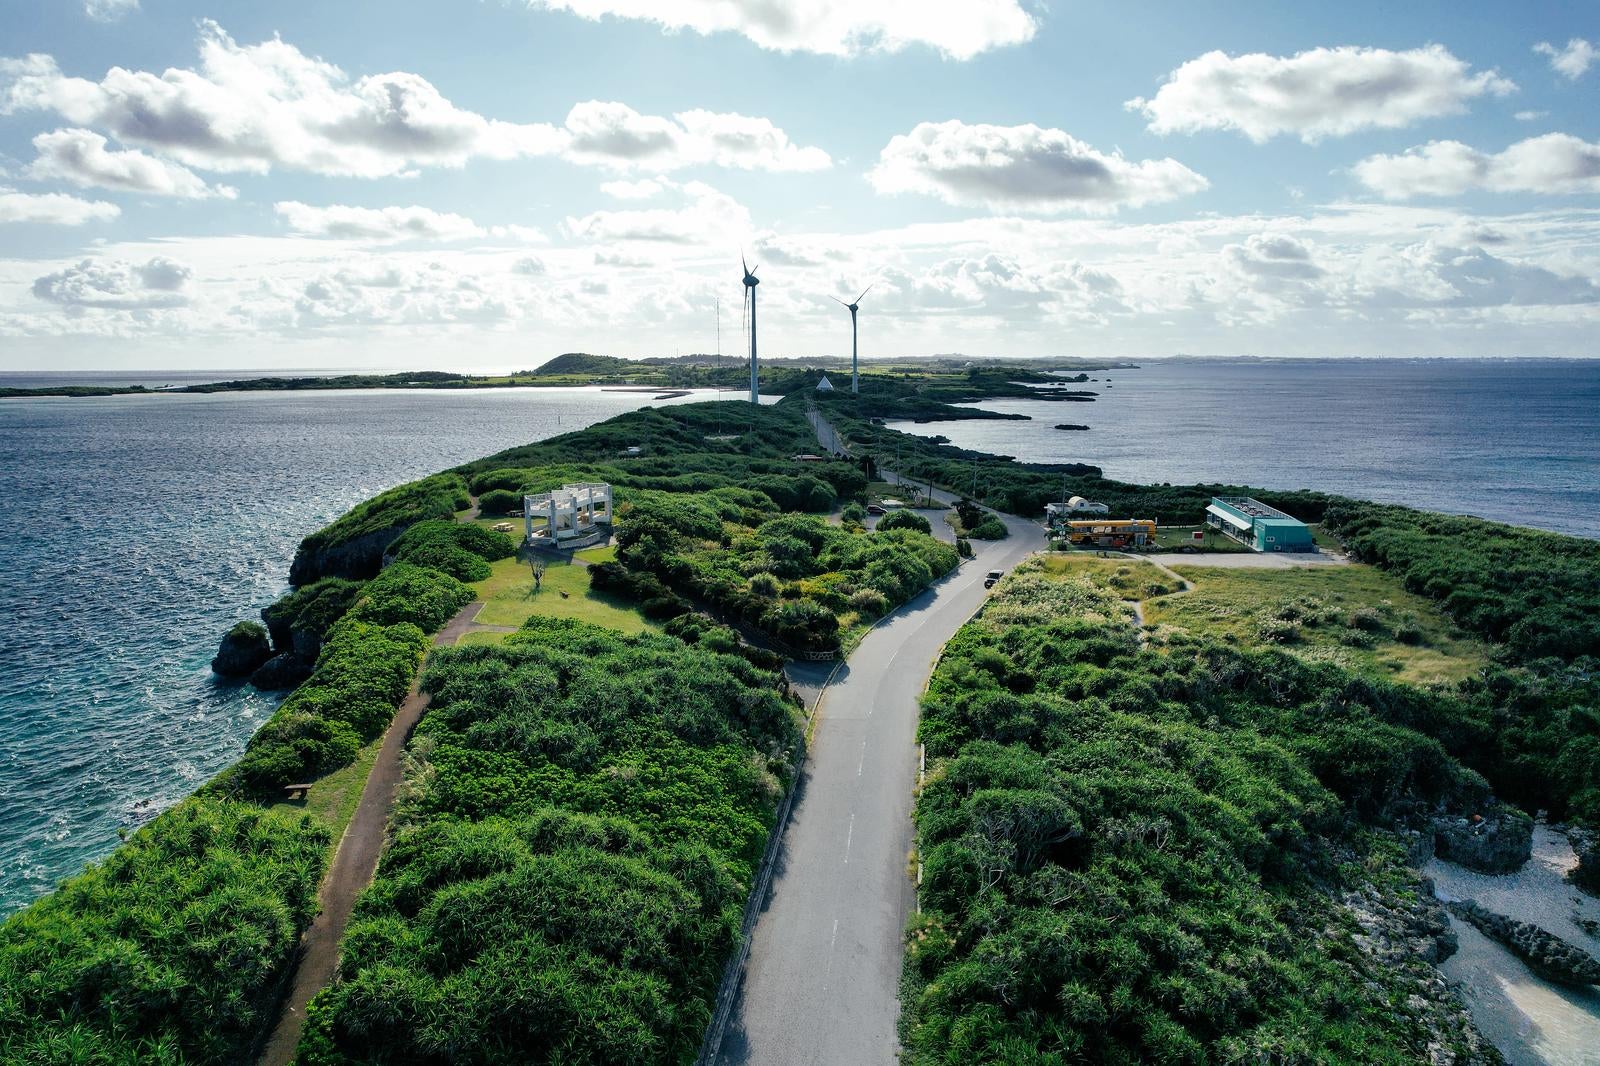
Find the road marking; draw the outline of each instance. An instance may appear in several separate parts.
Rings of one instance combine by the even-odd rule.
[[[851,813],[849,826],[847,832],[846,848],[844,854],[844,864],[848,865],[851,842],[853,837],[853,828],[855,817],[854,812]]]
[[[858,778],[862,776],[864,765],[864,761],[866,750],[866,740],[863,739],[861,755],[858,764],[858,769],[857,774]]]

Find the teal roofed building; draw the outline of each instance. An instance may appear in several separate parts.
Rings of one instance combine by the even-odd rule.
[[[1311,529],[1304,523],[1270,506],[1248,497],[1214,497],[1206,509],[1206,524],[1259,552],[1286,551],[1305,552],[1316,550]]]

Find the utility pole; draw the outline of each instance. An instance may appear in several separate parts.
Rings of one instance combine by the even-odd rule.
[[[720,344],[720,295],[716,299],[716,354],[719,364],[721,355]]]

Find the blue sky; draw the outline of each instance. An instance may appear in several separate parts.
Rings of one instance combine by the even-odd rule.
[[[1592,3],[1113,4],[903,0],[470,0],[306,5],[98,0],[0,3],[0,369],[243,366],[519,367],[568,349],[643,356],[712,348],[715,301],[724,307],[724,351],[738,347],[740,250],[762,264],[763,350],[775,354],[838,352],[848,341],[847,318],[825,298],[877,285],[862,312],[864,351],[894,356],[958,351],[976,355],[1592,355],[1600,311],[1600,14]]]

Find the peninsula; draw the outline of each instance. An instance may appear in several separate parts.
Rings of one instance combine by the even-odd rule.
[[[484,1061],[842,1061],[1153,1060],[1239,1053],[1332,1062],[1410,1061],[1435,1046],[1468,1063],[1499,1060],[1435,965],[1452,951],[1449,920],[1416,871],[1431,856],[1482,870],[1526,860],[1533,813],[1574,828],[1574,892],[1600,881],[1599,747],[1600,543],[1306,491],[1116,483],[1088,464],[1039,465],[959,450],[882,425],[1015,383],[1015,371],[962,368],[924,377],[866,374],[861,394],[818,392],[812,370],[776,405],[710,402],[641,410],[382,492],[305,539],[291,567],[292,592],[227,635],[217,666],[291,691],[233,766],[134,834],[112,855],[0,926],[0,1048],[17,1061],[47,1061],[70,1042],[85,1060],[343,1064],[439,1060],[443,1048],[499,1049]],[[1165,544],[1189,543],[1214,496],[1247,496],[1311,523],[1321,549],[1302,566],[1245,551],[1118,558],[1049,541],[1038,519],[1066,491],[1160,523]]]

